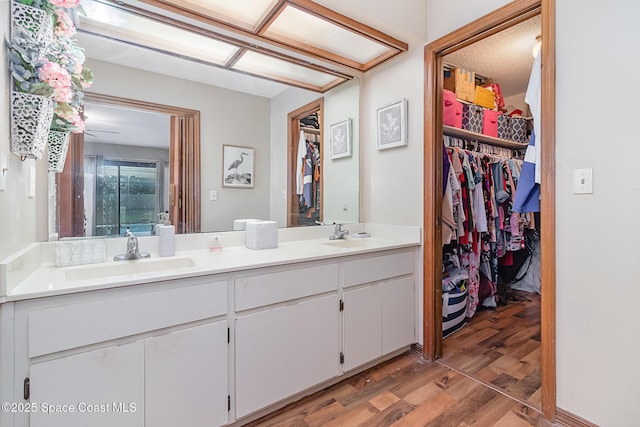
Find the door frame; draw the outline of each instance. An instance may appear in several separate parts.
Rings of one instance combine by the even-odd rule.
[[[304,118],[314,113],[318,112],[320,127],[320,168],[322,169],[324,162],[323,154],[324,150],[323,129],[324,107],[324,98],[321,97],[290,112],[287,117],[288,123],[288,135],[287,186],[287,227],[293,227],[298,226],[293,214],[294,210],[298,204],[298,200],[296,192],[296,181],[297,165],[296,158],[298,146],[300,126],[299,121]],[[320,191],[321,209],[319,215],[319,220],[323,222],[323,215],[324,197],[323,174],[321,171],[320,176]]]
[[[543,143],[541,154],[543,172],[541,187],[541,323],[542,415],[548,420],[556,420],[556,331],[555,318],[556,308],[555,279],[556,275],[555,252],[555,190],[556,186],[555,169],[555,0],[516,0],[427,45],[425,49],[424,148],[425,185],[424,190],[424,252],[423,351],[425,359],[434,360],[442,354],[442,297],[441,284],[442,244],[441,228],[442,192],[442,107],[443,72],[443,56],[460,49],[539,14],[541,15],[542,54],[542,105],[541,130]]]

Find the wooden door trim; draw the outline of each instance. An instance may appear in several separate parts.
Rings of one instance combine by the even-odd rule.
[[[537,14],[541,14],[543,46],[541,52],[542,58],[542,141],[541,161],[544,171],[541,189],[541,289],[542,413],[547,420],[554,421],[556,412],[556,334],[555,315],[556,309],[555,278],[556,274],[555,253],[555,96],[555,0],[522,0],[514,1],[475,21],[425,46],[424,165],[425,176],[424,199],[424,279],[423,334],[424,357],[432,361],[441,354],[441,291],[440,287],[442,255],[441,251],[442,167],[442,109],[437,107],[442,105],[442,56],[525,20]]]
[[[288,126],[287,173],[287,227],[291,227],[293,221],[292,210],[296,192],[296,181],[295,177],[296,171],[296,157],[300,127],[299,120],[319,111],[320,127],[320,134],[321,146],[320,144],[321,165],[323,165],[323,159],[322,155],[323,151],[322,128],[324,98],[319,98],[290,112],[287,117],[288,122]],[[323,185],[323,174],[320,172],[320,178],[321,206],[322,208],[324,202]],[[320,222],[323,218],[323,209],[321,208],[320,215]]]

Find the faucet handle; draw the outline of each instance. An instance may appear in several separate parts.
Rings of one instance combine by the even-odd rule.
[[[342,223],[336,223],[335,226],[335,231],[343,231],[342,228],[345,225]]]

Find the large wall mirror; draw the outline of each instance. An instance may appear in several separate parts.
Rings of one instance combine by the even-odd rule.
[[[288,113],[318,98],[324,100],[324,119],[321,131],[328,136],[331,124],[350,119],[353,127],[352,138],[353,152],[349,158],[332,159],[329,152],[324,153],[323,182],[324,222],[358,222],[359,154],[359,80],[354,78],[323,93],[319,93],[269,80],[219,69],[139,45],[134,45],[80,31],[76,36],[87,57],[86,65],[93,70],[95,77],[92,94],[175,107],[199,113],[200,169],[198,203],[200,227],[185,231],[211,232],[233,230],[234,219],[255,218],[276,220],[281,227],[287,227],[287,178]],[[127,227],[143,235],[152,233],[157,214],[170,208],[172,193],[170,186],[169,143],[171,136],[171,115],[140,108],[94,101],[89,97],[84,111],[87,118],[84,139],[83,167],[74,169],[73,180],[83,183],[84,204],[72,208],[73,219],[61,217],[70,209],[62,210],[56,203],[56,174],[50,173],[49,214],[50,240],[73,237],[121,235]],[[253,185],[248,188],[223,186],[223,149],[225,145],[253,148]],[[73,222],[72,232],[61,233],[60,222]]]

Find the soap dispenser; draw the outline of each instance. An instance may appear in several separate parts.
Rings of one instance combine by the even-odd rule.
[[[171,256],[175,256],[175,227],[170,224],[168,212],[159,214],[161,224],[158,224],[156,228],[159,239],[159,256],[164,257]]]

